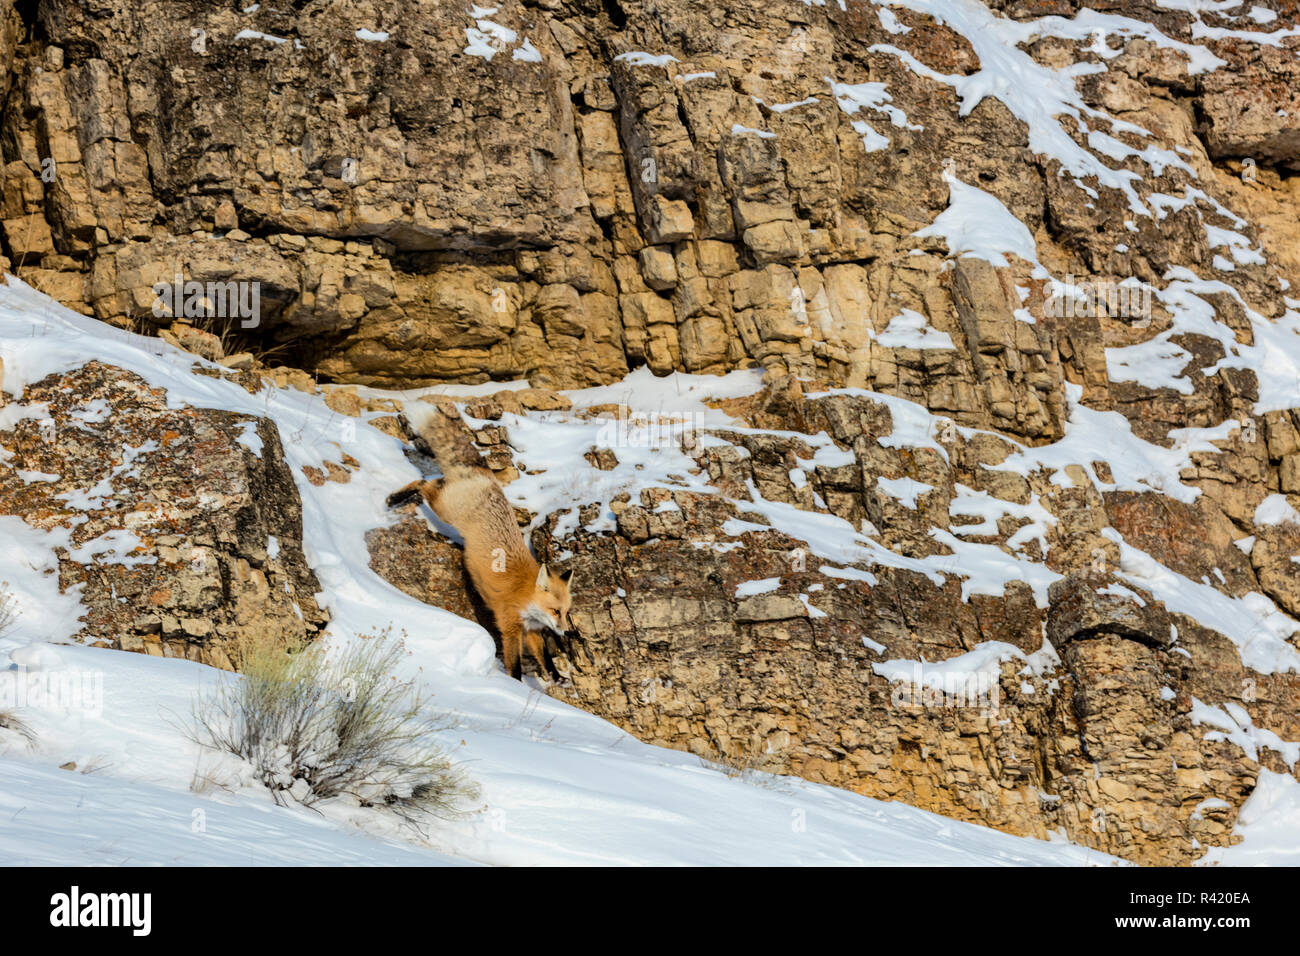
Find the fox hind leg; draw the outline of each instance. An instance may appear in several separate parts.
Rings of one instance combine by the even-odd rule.
[[[423,493],[424,482],[416,481],[389,495],[386,501],[386,507],[393,508],[406,504],[421,497]]]
[[[431,481],[416,481],[389,495],[386,501],[387,507],[392,508],[401,506],[422,498],[439,517],[445,519],[438,511],[438,502],[442,494],[444,479],[439,479]]]

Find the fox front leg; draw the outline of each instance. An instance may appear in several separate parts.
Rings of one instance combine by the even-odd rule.
[[[502,628],[501,633],[503,655],[505,668],[510,677],[518,680],[522,679],[521,660],[521,627],[517,624],[512,626],[508,625]]]

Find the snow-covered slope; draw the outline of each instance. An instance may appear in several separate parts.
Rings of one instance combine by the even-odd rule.
[[[443,743],[482,789],[481,807],[461,819],[433,822],[422,836],[378,811],[335,803],[313,810],[279,807],[234,762],[200,750],[182,731],[197,689],[228,676],[199,664],[69,645],[79,607],[76,594],[59,595],[42,570],[52,566],[49,537],[11,517],[1,526],[0,573],[17,599],[21,615],[0,646],[0,701],[17,701],[20,685],[74,689],[72,706],[28,703],[17,709],[37,736],[31,750],[12,732],[0,737],[0,861],[8,863],[264,864],[485,862],[502,864],[611,863],[684,864],[1113,864],[1114,859],[1074,845],[1017,838],[914,809],[792,779],[750,773],[735,778],[686,754],[643,745],[616,728],[507,678],[496,663],[490,638],[478,625],[412,600],[367,568],[364,531],[391,521],[382,504],[386,493],[417,476],[397,441],[369,427],[358,427],[347,448],[363,464],[349,483],[314,486],[301,477],[301,467],[339,459],[338,418],[317,395],[269,388],[255,396],[228,382],[192,373],[193,355],[83,319],[11,278],[0,291],[0,347],[6,391],[16,398],[24,384],[95,359],[126,368],[167,389],[170,401],[269,416],[278,422],[303,501],[305,548],[333,617],[327,641],[346,642],[390,626],[407,640],[407,669],[456,720]]]

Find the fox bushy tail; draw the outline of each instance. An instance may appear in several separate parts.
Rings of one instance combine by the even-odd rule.
[[[405,411],[408,424],[417,437],[417,445],[434,457],[445,475],[450,469],[467,467],[478,468],[486,467],[486,463],[474,442],[472,434],[463,420],[459,410],[453,403],[444,401],[434,404],[420,403],[414,408],[409,406]]]
[[[419,402],[408,406],[403,412],[409,431],[415,435],[415,447],[435,459],[444,476],[450,477],[467,469],[487,469],[486,462],[473,440],[473,436],[456,406],[450,402],[427,403]],[[425,482],[415,482],[388,496],[387,507],[396,507],[418,499],[422,494]]]

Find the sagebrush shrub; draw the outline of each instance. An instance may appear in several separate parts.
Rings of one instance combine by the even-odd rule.
[[[363,805],[388,807],[409,819],[424,813],[444,814],[457,811],[477,790],[447,759],[433,738],[446,724],[427,714],[427,698],[395,673],[403,653],[401,642],[385,636],[361,640],[331,654],[318,646],[295,650],[261,641],[236,648],[236,661],[241,677],[226,679],[196,700],[192,735],[201,743],[233,754],[249,762],[279,803],[289,796],[305,805],[349,793]]]

